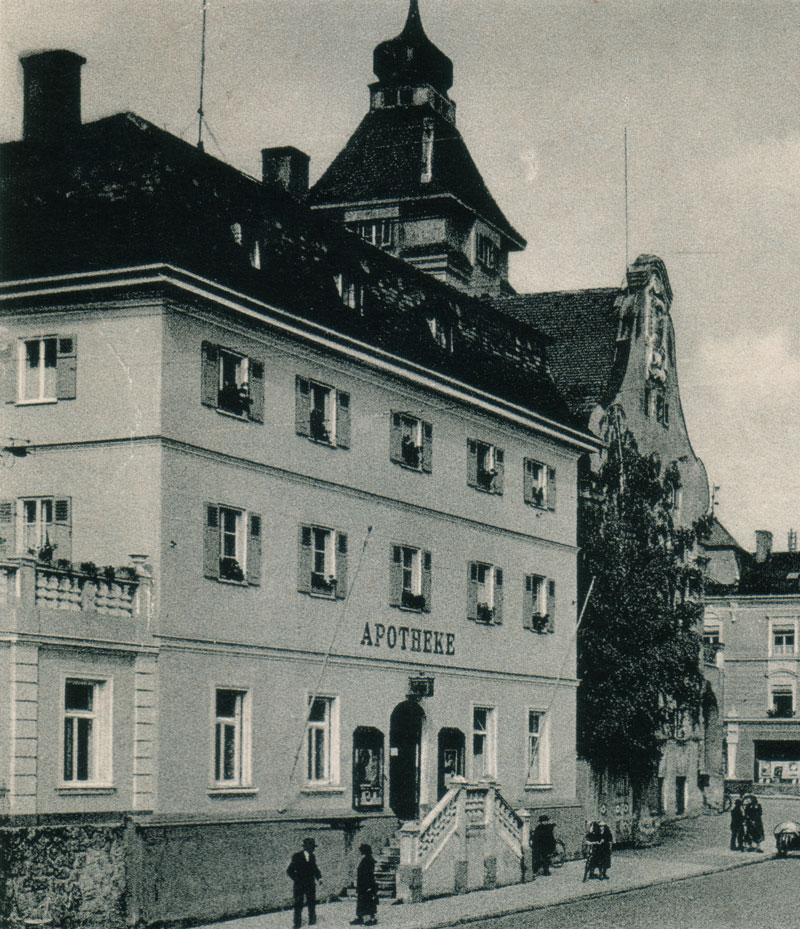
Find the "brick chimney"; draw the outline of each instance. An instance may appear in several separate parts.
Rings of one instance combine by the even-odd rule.
[[[24,75],[23,139],[40,142],[60,142],[81,126],[81,68],[85,61],[82,56],[67,50],[52,50],[27,55],[20,59]]]
[[[771,532],[764,530],[755,530],[756,550],[755,554],[756,562],[760,564],[765,562],[771,554],[772,550],[773,537]]]
[[[307,196],[309,187],[309,156],[293,146],[262,148],[262,180],[264,184],[281,187],[285,190],[296,200],[303,200]]]

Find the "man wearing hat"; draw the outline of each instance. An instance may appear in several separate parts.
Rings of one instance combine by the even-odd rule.
[[[532,850],[532,868],[534,876],[540,868],[543,875],[550,875],[550,862],[556,848],[554,832],[555,823],[551,822],[547,814],[541,814],[537,825],[532,832],[530,841]]]
[[[287,871],[294,884],[294,929],[300,929],[302,922],[302,911],[304,903],[307,905],[309,926],[316,924],[316,881],[322,879],[314,854],[316,844],[314,838],[308,837],[302,841],[302,851],[298,851],[293,855]]]

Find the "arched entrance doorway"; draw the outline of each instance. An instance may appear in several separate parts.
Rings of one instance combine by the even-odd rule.
[[[438,768],[437,791],[438,799],[442,798],[448,789],[451,776],[464,776],[465,736],[463,732],[456,728],[442,728],[438,735]]]
[[[419,798],[422,724],[425,716],[424,712],[418,703],[411,700],[407,700],[395,706],[390,719],[390,762],[389,766],[390,792],[390,805],[397,818],[408,820],[417,818],[419,810]]]

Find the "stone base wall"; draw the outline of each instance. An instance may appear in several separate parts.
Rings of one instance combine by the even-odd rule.
[[[361,842],[369,842],[377,852],[398,827],[397,820],[391,816],[321,820],[297,820],[145,822],[127,818],[124,824],[0,826],[0,927],[23,925],[25,919],[49,919],[57,929],[127,929],[133,927],[190,925],[280,909],[292,905],[292,884],[286,873],[290,858],[307,835],[317,840],[316,856],[324,879],[319,891],[321,901],[338,894],[353,881]]]

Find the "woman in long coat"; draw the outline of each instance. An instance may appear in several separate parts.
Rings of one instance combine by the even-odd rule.
[[[362,856],[357,869],[356,884],[357,897],[356,912],[356,918],[350,923],[354,925],[374,925],[377,921],[376,915],[377,911],[377,885],[375,877],[375,862],[370,845],[365,843],[360,846],[359,850]]]

